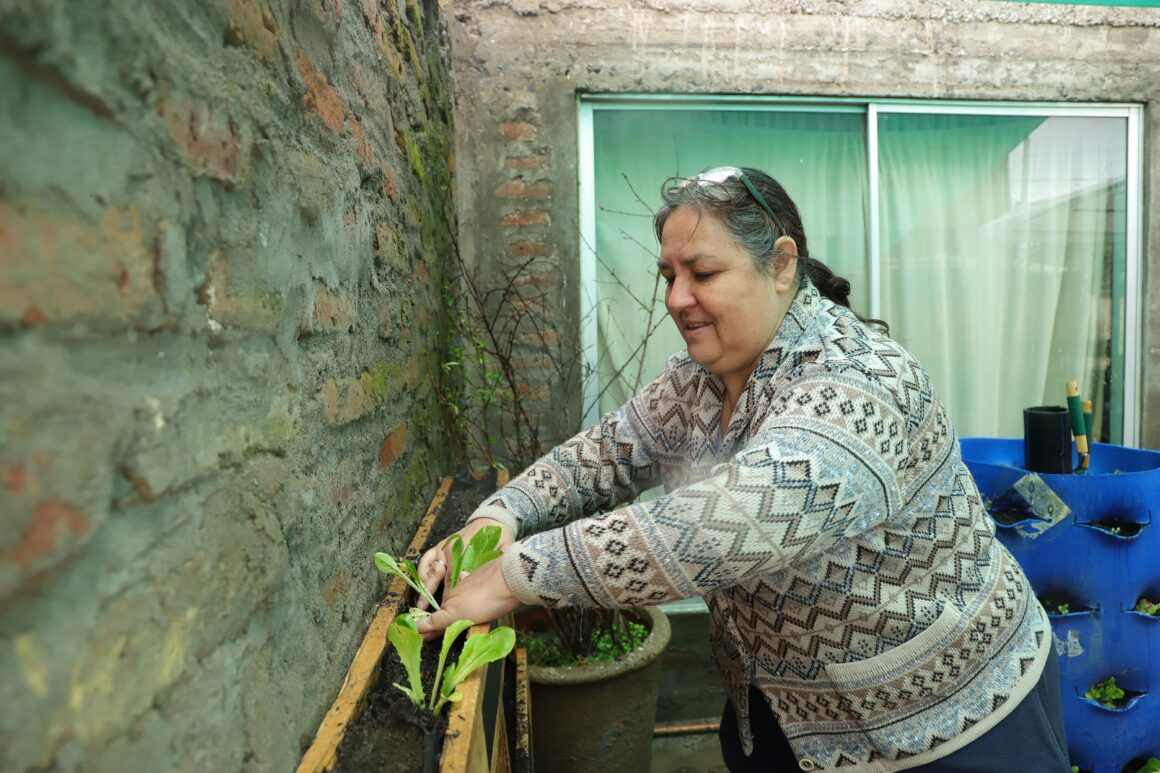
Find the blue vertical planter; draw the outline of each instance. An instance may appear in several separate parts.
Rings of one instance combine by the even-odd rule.
[[[1129,762],[1160,756],[1160,619],[1133,611],[1140,596],[1160,601],[1160,453],[1096,443],[1092,451],[1089,471],[1064,475],[1030,473],[1023,468],[1023,439],[964,438],[961,453],[996,521],[998,537],[1019,561],[1038,597],[1068,601],[1069,614],[1050,615],[1061,668],[1063,708],[1072,764],[1093,773],[1121,773]],[[1138,695],[1125,707],[1113,710],[1081,697],[1090,685],[1114,675],[1117,685]],[[1067,506],[1040,519],[1032,511],[1053,502]],[[1028,507],[1028,500],[1013,491],[1031,490],[1050,491]]]

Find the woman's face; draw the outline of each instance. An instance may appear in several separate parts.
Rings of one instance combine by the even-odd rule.
[[[773,336],[791,302],[796,258],[784,259],[773,276],[758,270],[748,252],[738,245],[717,218],[690,207],[680,207],[670,215],[663,228],[658,268],[666,283],[665,300],[668,311],[686,342],[690,357],[724,380],[727,388],[739,391],[751,374],[759,357]],[[796,256],[793,239],[782,237],[775,246]]]

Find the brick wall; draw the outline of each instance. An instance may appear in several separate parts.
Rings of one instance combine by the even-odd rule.
[[[0,671],[0,770],[291,770],[335,694],[382,584],[370,560],[374,549],[402,549],[449,459],[428,374],[444,338],[437,306],[454,234],[449,81],[444,23],[437,5],[416,0],[117,0],[94,2],[0,0]]]
[[[562,207],[556,180],[562,177],[573,190],[566,191],[562,201],[571,203],[574,195],[574,167],[560,169],[554,160],[560,150],[566,159],[575,149],[553,145],[561,138],[552,131],[553,123],[517,96],[496,104],[486,113],[485,130],[475,133],[469,153],[483,149],[498,162],[479,183],[485,194],[461,211],[466,259],[490,278],[492,287],[511,284],[517,289],[507,307],[508,317],[519,320],[511,362],[522,380],[517,391],[526,412],[523,422],[535,426],[539,441],[536,448],[540,453],[575,432],[581,420],[580,384],[583,378],[583,364],[579,356],[579,306],[575,299],[578,275],[574,243],[578,232],[576,215]],[[463,92],[456,110],[474,113],[482,106]],[[518,468],[533,460],[536,454],[526,454],[511,460]],[[475,250],[473,238],[482,234],[487,241]],[[481,159],[475,159],[470,165],[473,171]]]

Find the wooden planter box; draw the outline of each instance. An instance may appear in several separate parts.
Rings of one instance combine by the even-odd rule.
[[[522,649],[513,653],[514,675],[505,674],[511,668],[507,659],[494,662],[472,674],[460,687],[464,699],[451,706],[441,756],[440,773],[511,773],[513,752],[516,758],[530,760],[530,719],[526,659]],[[360,715],[370,691],[377,681],[383,659],[389,648],[387,631],[397,614],[403,611],[411,591],[401,579],[394,577],[355,654],[338,694],[298,767],[297,773],[320,773],[331,770],[338,760],[339,747],[350,724]],[[418,559],[428,541],[433,526],[448,497],[454,479],[449,476],[442,480],[403,558],[414,561]],[[509,740],[503,700],[504,679],[516,678],[517,710],[515,743]],[[469,634],[486,633],[492,625],[482,624],[471,628]],[[507,470],[499,470],[497,487],[507,483]],[[510,619],[498,622],[510,625]],[[529,769],[521,764],[517,768]]]

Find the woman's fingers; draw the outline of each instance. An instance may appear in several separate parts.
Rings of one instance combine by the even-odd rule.
[[[441,550],[437,547],[428,550],[420,559],[418,566],[419,577],[427,591],[433,595],[446,578],[447,566]],[[418,608],[426,610],[430,604],[421,595],[417,601]]]
[[[450,555],[443,547],[449,543],[449,538],[441,543],[427,550],[421,557],[418,563],[419,578],[428,592],[434,595],[438,588],[445,583],[448,578]],[[514,535],[509,528],[491,519],[484,518],[472,521],[458,532],[464,544],[469,543],[473,535],[485,526],[495,523],[501,528],[501,539],[498,547],[501,551],[514,542]],[[418,608],[425,610],[431,605],[421,597],[415,602]],[[460,574],[459,581],[466,579],[470,573],[463,570]],[[447,624],[453,621],[448,620]]]
[[[495,560],[482,566],[445,595],[442,602],[442,608],[431,615],[420,620],[418,624],[420,633],[429,641],[438,637],[445,628],[456,620],[469,619],[475,622],[491,622],[518,608],[519,602],[511,592],[503,575],[500,560]]]
[[[447,627],[456,619],[444,608],[434,612],[430,615],[417,620],[417,624],[424,641],[430,641],[438,638]]]

